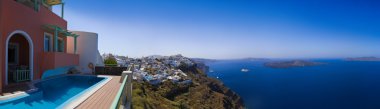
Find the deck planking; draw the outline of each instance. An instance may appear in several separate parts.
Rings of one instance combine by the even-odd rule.
[[[83,102],[75,108],[78,109],[109,109],[121,85],[121,83],[119,83],[120,77],[121,76],[112,76],[112,79],[102,87],[93,94]]]

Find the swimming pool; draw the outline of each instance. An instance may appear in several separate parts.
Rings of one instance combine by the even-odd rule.
[[[38,90],[19,97],[4,101],[0,101],[0,109],[45,109],[58,108],[62,108],[71,103],[79,97],[92,90],[97,86],[99,86],[102,82],[104,85],[108,77],[86,76],[81,76],[78,75],[74,76],[66,76],[58,77],[42,81],[35,84],[35,86]]]

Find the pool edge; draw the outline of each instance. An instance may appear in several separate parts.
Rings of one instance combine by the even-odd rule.
[[[75,96],[71,98],[62,104],[57,107],[57,109],[73,109],[75,108],[90,97],[92,95],[106,84],[113,78],[112,76],[100,75],[96,76],[99,77],[104,77],[105,79],[98,83],[93,86],[92,86],[88,89],[85,90],[78,95]],[[91,76],[89,75],[80,75],[83,76]]]

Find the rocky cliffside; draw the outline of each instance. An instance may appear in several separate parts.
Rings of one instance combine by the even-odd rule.
[[[149,84],[145,82],[141,83],[133,82],[133,103],[132,107],[135,109],[240,109],[244,108],[243,101],[241,97],[231,90],[223,85],[219,80],[208,78],[206,74],[201,70],[197,68],[197,65],[189,67],[181,67],[180,69],[193,79],[191,84],[183,84],[173,83],[169,81],[164,82],[158,86],[154,86]]]

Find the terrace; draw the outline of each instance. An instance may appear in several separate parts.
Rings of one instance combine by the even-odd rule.
[[[83,102],[77,107],[75,108],[80,109],[90,109],[101,108],[103,109],[111,107],[113,101],[116,97],[118,91],[122,83],[119,82],[120,78],[121,80],[120,76],[113,76],[112,80],[110,81],[105,85],[101,88],[95,93],[88,98],[87,99],[87,100]]]
[[[108,81],[98,89],[96,89],[90,90],[94,93],[89,93],[87,92],[81,96],[88,95],[87,97],[81,97],[77,98],[68,105],[67,104],[64,108],[87,109],[92,109],[99,108],[106,109],[104,108],[117,109],[129,109],[131,105],[132,94],[132,72],[130,71],[124,71],[123,73],[119,73],[122,76],[112,75],[96,75],[99,76],[106,76],[112,78]],[[34,89],[30,87],[28,87],[28,86],[33,83],[23,83],[13,88],[9,88],[8,90],[5,90],[9,93],[4,95],[0,96],[0,101],[6,99],[8,98],[6,97],[16,97],[18,93],[18,95],[22,95],[22,93],[34,93],[29,90]],[[4,105],[0,103],[0,108]],[[117,74],[118,73],[113,73],[113,74]],[[22,101],[25,102],[27,101]],[[76,102],[79,101],[81,102]]]
[[[73,62],[75,66],[79,64],[79,56],[77,53],[77,37],[79,37],[79,35],[75,34],[56,25],[46,24],[41,27],[45,31],[44,38],[44,51],[41,55],[43,60],[47,60],[42,64],[42,70],[45,71],[44,74],[53,75],[61,74],[66,72],[61,72],[53,73],[50,71],[46,71],[50,69],[63,68],[68,68],[73,67]],[[73,46],[74,52],[70,54],[67,50],[68,46],[67,47],[68,41],[67,43],[68,38],[72,38],[74,39]],[[46,77],[42,74],[42,78]]]
[[[79,109],[92,109],[99,108],[103,109],[107,108],[114,109],[128,109],[131,107],[132,95],[132,75],[133,75],[131,71],[123,71],[120,76],[111,76],[113,80],[111,80],[98,90],[94,93],[88,98],[77,106],[74,108]]]

